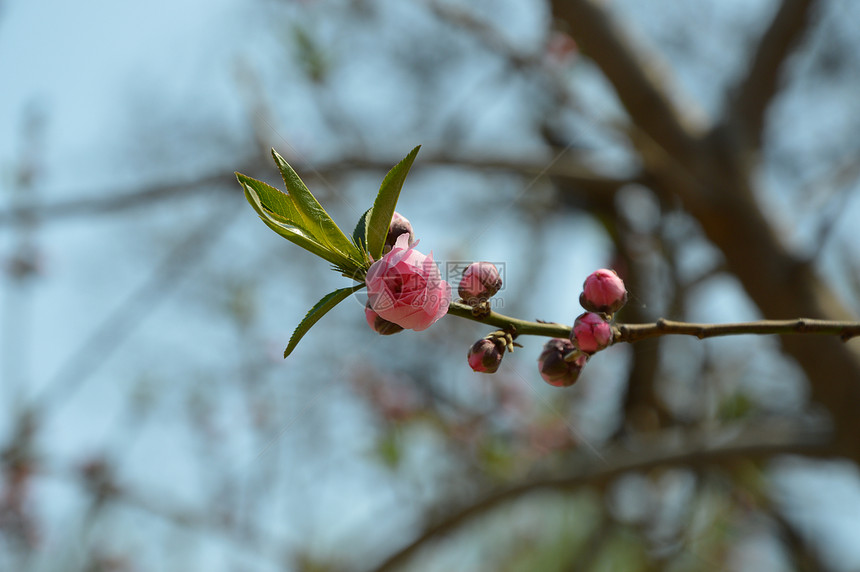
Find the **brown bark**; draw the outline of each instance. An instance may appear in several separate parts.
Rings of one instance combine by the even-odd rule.
[[[729,101],[738,108],[726,109],[726,118],[708,134],[696,133],[665,89],[667,83],[655,70],[664,69],[654,54],[640,46],[634,47],[622,29],[598,3],[592,0],[553,0],[554,15],[566,22],[583,51],[600,67],[614,87],[633,124],[631,134],[654,190],[678,197],[686,209],[699,220],[708,238],[725,254],[727,268],[736,275],[765,317],[774,319],[803,317],[845,321],[852,317],[810,265],[787,250],[756,201],[751,183],[757,152],[748,145],[758,142],[765,109],[776,91],[779,67],[804,29],[815,1],[785,0],[756,51],[751,68]],[[860,462],[860,378],[860,342],[841,343],[834,339],[813,339],[805,336],[783,339],[783,348],[804,369],[811,387],[811,400],[827,407],[837,430],[832,452]]]

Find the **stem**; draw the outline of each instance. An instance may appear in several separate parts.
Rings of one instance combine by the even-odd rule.
[[[535,335],[556,338],[568,338],[572,329],[568,326],[557,323],[532,322],[511,317],[491,311],[485,316],[478,317],[473,314],[471,306],[457,302],[452,302],[447,310],[449,314],[481,323],[494,326],[518,335]]]
[[[799,318],[787,320],[764,320],[753,322],[718,324],[706,324],[679,322],[662,319],[650,324],[615,324],[613,343],[625,342],[633,343],[644,339],[666,335],[690,335],[701,339],[720,336],[751,334],[755,335],[790,334],[818,334],[839,336],[844,342],[860,334],[860,322],[834,321]],[[486,316],[477,316],[473,314],[472,307],[458,302],[453,302],[449,305],[448,314],[496,327],[520,335],[535,335],[556,338],[566,338],[570,336],[571,327],[563,324],[525,321],[491,311]]]
[[[662,319],[653,324],[617,324],[614,341],[631,343],[648,338],[671,334],[696,336],[700,339],[721,336],[751,334],[761,335],[770,334],[819,334],[840,336],[844,342],[860,334],[860,323],[856,322],[834,321],[799,318],[787,320],[763,320],[754,322],[719,324],[703,324],[679,322]]]

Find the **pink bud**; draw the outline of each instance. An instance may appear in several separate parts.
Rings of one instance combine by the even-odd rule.
[[[488,299],[498,292],[502,284],[502,280],[498,270],[494,264],[487,262],[474,262],[467,267],[463,274],[458,287],[458,292],[461,298],[468,304],[473,306]]]
[[[571,334],[571,340],[576,347],[581,351],[590,354],[594,353],[607,347],[612,342],[613,334],[610,324],[597,313],[587,312],[576,318]]]
[[[476,372],[487,373],[495,373],[497,370],[503,358],[504,346],[500,347],[499,344],[492,340],[485,338],[475,342],[469,351],[467,356],[470,367]]]
[[[390,251],[395,245],[398,237],[402,234],[408,234],[408,245],[412,246],[415,241],[414,238],[414,234],[412,226],[408,219],[396,212],[394,212],[386,239],[384,248],[384,252]]]
[[[583,291],[580,297],[580,303],[587,311],[612,314],[618,311],[627,301],[628,295],[623,282],[613,270],[605,269],[600,269],[588,276],[583,285]]]
[[[381,335],[391,335],[402,331],[404,328],[379,316],[368,304],[366,307],[366,319],[369,326],[375,331]]]
[[[544,346],[543,350],[538,359],[538,365],[541,376],[548,384],[558,387],[565,387],[573,385],[577,380],[581,371],[587,360],[587,354],[581,354],[572,361],[565,361],[564,357],[576,349],[569,339],[555,338],[548,341]]]

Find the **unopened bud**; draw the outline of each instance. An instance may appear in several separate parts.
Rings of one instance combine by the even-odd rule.
[[[365,312],[367,324],[375,331],[381,335],[390,335],[395,334],[403,330],[404,328],[379,316],[368,304]]]
[[[581,371],[587,360],[587,355],[582,354],[569,361],[565,361],[565,356],[577,350],[569,339],[555,338],[546,342],[538,360],[538,364],[541,377],[549,384],[558,387],[565,387],[573,385],[577,380]]]
[[[414,243],[414,234],[412,226],[408,219],[396,212],[394,212],[390,225],[388,233],[386,237],[384,249],[386,253],[393,248],[398,238],[401,234],[408,234],[409,237],[408,241],[410,246]]]
[[[467,354],[469,366],[476,372],[487,373],[496,373],[504,355],[505,347],[496,340],[484,338],[474,343]]]
[[[574,323],[570,338],[573,343],[579,350],[588,354],[592,354],[609,346],[612,342],[613,334],[611,326],[601,315],[591,312],[587,312],[577,317]]]
[[[591,312],[597,312],[612,314],[618,311],[627,301],[628,295],[623,282],[614,271],[607,269],[600,269],[588,276],[583,285],[583,291],[580,297],[580,303],[582,307]]]
[[[474,262],[467,267],[462,276],[458,288],[459,296],[468,304],[473,306],[485,301],[498,292],[502,285],[502,281],[498,269],[494,264],[487,262]]]

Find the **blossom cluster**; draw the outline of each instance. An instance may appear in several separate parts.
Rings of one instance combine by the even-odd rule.
[[[546,343],[538,359],[538,368],[541,376],[548,384],[559,387],[565,387],[575,384],[583,368],[592,355],[612,344],[614,335],[611,323],[613,315],[626,303],[628,295],[623,282],[613,270],[601,269],[586,277],[579,300],[586,311],[575,319],[569,338],[553,338]],[[469,350],[468,361],[474,372],[493,373],[498,369],[506,350],[512,350],[512,340],[502,332],[496,332],[476,342]],[[472,290],[479,292],[489,283],[496,288],[492,293],[497,290],[500,283],[490,271],[480,272],[476,269],[472,275],[488,277]],[[466,301],[471,292],[464,293],[464,287],[461,281],[460,295]]]
[[[538,360],[539,370],[543,379],[552,386],[565,387],[575,383],[587,361],[593,354],[611,345],[614,337],[611,321],[614,314],[626,303],[628,296],[624,283],[614,270],[600,269],[589,275],[583,285],[583,290],[579,298],[580,303],[586,311],[575,319],[569,339],[555,338],[547,342]]]
[[[368,325],[380,335],[390,335],[409,329],[420,331],[428,328],[447,313],[452,297],[452,288],[441,276],[431,254],[426,256],[415,249],[417,243],[411,223],[399,213],[394,214],[385,243],[385,254],[368,268],[366,279],[368,298],[365,314]],[[576,382],[582,369],[593,354],[611,345],[613,341],[612,316],[626,303],[628,295],[622,279],[613,270],[599,269],[586,278],[579,300],[585,311],[575,319],[569,338],[553,338],[546,343],[538,359],[540,376],[551,385],[559,387],[569,386]],[[490,315],[489,299],[501,289],[502,281],[498,268],[490,262],[473,262],[463,272],[457,290],[461,302],[471,307],[475,317]],[[513,349],[515,332],[499,330],[475,342],[467,353],[468,365],[477,373],[496,373],[506,352]]]

